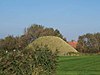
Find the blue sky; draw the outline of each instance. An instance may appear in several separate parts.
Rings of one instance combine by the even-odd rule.
[[[0,0],[0,38],[2,38],[8,35],[19,35],[23,34],[24,29],[25,27],[29,27],[32,24],[40,24],[47,27],[52,27],[56,29],[59,29],[64,36],[69,40],[75,39],[76,40],[80,34],[81,35],[82,35],[86,33],[93,33],[100,32],[100,0]]]

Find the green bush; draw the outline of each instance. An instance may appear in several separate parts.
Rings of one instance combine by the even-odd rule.
[[[37,47],[34,49],[36,50],[26,49],[19,51],[14,51],[6,53],[3,54],[5,55],[0,54],[0,75],[51,75],[55,74],[56,66],[57,55],[56,53],[52,53],[51,50],[50,51],[47,47],[43,47],[39,48],[41,47]]]

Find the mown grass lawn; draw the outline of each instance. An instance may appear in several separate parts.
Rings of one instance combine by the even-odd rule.
[[[100,75],[100,55],[93,55],[91,56],[67,56],[59,57],[57,71],[57,75]]]

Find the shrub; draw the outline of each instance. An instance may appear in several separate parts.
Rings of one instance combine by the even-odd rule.
[[[43,47],[39,48],[41,47],[36,47],[34,51],[30,49],[25,49],[20,51],[18,50],[19,51],[14,51],[6,53],[3,54],[5,55],[1,55],[0,53],[0,75],[53,75],[55,73],[56,67],[56,63],[57,63],[56,61],[57,55],[56,53],[52,53],[51,50],[50,51],[47,47]]]

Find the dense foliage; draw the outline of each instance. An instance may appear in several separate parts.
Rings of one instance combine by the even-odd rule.
[[[59,37],[63,39],[63,37],[59,30],[57,29],[49,28],[45,28],[45,27],[41,25],[33,24],[32,26],[26,29],[25,30],[24,36],[25,35],[26,37],[27,35],[31,43],[31,41],[42,36],[55,36]]]
[[[100,33],[90,34],[88,32],[88,34],[80,36],[79,36],[77,48],[78,51],[84,53],[99,53],[100,51]]]
[[[3,51],[5,50],[0,50],[0,75],[51,75],[55,74],[56,66],[57,55],[56,53],[52,53],[51,50],[50,50],[46,47],[40,47],[42,48],[36,47],[35,50],[27,49],[26,49],[19,51],[20,50],[16,51],[12,51],[7,53]]]

